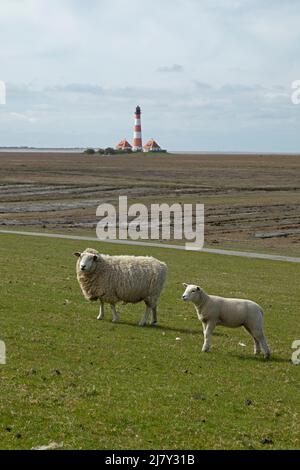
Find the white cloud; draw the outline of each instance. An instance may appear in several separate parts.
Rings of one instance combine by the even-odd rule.
[[[142,105],[145,133],[166,141],[165,146],[199,148],[207,142],[211,145],[228,145],[228,138],[232,136],[231,146],[247,149],[248,145],[274,145],[269,132],[282,136],[282,146],[298,145],[297,137],[300,107],[291,106],[289,97],[291,81],[300,78],[299,52],[300,36],[298,25],[300,6],[297,0],[202,0],[155,0],[151,2],[144,0],[91,0],[84,2],[76,0],[1,0],[0,40],[3,45],[0,52],[2,80],[7,81],[7,106],[0,109],[0,143],[22,143],[24,139],[68,145],[88,144],[99,140],[112,144],[124,135],[130,138],[132,112],[137,102]],[[251,129],[252,140],[239,131],[247,128]],[[266,132],[265,143],[262,136],[265,128]],[[17,128],[10,125],[13,118]],[[27,133],[30,123],[33,129]],[[291,132],[295,132],[295,138],[291,138]]]
[[[32,114],[31,112],[27,113],[23,113],[11,112],[10,111],[9,116],[12,120],[18,120],[25,121],[31,123],[32,123],[36,122],[36,118],[32,116]]]
[[[162,66],[158,67],[157,71],[163,73],[175,73],[182,72],[183,70],[183,66],[179,64],[174,64],[170,66]]]

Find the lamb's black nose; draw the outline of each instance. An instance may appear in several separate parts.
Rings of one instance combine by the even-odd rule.
[[[83,270],[84,271],[85,269],[85,265],[83,265],[82,267],[81,265],[81,270]]]

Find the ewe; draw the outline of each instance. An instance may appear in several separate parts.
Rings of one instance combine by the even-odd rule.
[[[191,301],[195,306],[198,318],[202,322],[204,339],[204,343],[202,349],[203,352],[208,352],[211,344],[211,338],[214,328],[219,325],[235,328],[243,326],[254,339],[254,355],[260,354],[260,347],[262,348],[266,359],[270,358],[270,351],[263,332],[263,311],[261,307],[253,301],[242,299],[224,298],[207,294],[203,289],[196,285],[183,284],[185,291],[181,298],[185,301]]]
[[[146,310],[139,324],[143,327],[146,323],[150,312],[152,312],[152,324],[156,324],[157,320],[157,302],[163,287],[166,278],[167,270],[166,264],[152,257],[136,256],[112,256],[100,254],[94,249],[88,248],[83,253],[77,252],[73,254],[78,257],[76,269],[77,273],[77,278],[84,296],[88,300],[93,301],[100,300],[100,311],[97,319],[103,319],[104,315],[104,303],[109,303],[112,310],[113,322],[117,322],[119,317],[116,311],[115,305],[121,301],[125,303],[137,303],[144,300],[146,306]]]

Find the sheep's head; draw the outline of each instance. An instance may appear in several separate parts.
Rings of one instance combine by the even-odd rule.
[[[76,252],[74,254],[77,258],[78,256],[78,263],[77,265],[81,272],[85,272],[90,273],[95,271],[97,264],[100,260],[101,259],[101,255],[95,250],[91,249],[88,249],[83,252],[84,253]]]
[[[189,301],[193,302],[197,304],[200,301],[202,293],[202,289],[198,286],[196,285],[192,285],[183,283],[183,285],[185,288],[185,290],[182,296],[182,299],[185,301]]]

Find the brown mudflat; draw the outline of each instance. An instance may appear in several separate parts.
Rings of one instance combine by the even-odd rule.
[[[0,152],[0,228],[44,230],[95,234],[95,226],[98,220],[95,214],[97,205],[105,201],[116,203],[120,194],[127,195],[130,201],[141,202],[147,205],[157,202],[196,202],[205,204],[206,232],[205,237],[207,246],[275,252],[279,254],[300,255],[300,155],[208,155],[142,154],[115,156],[89,156],[73,153],[44,153]]]

